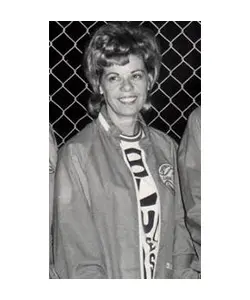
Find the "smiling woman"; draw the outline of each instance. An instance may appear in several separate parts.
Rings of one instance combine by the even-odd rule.
[[[104,68],[102,77],[100,81],[100,94],[103,95],[107,105],[107,112],[114,123],[124,134],[131,135],[135,134],[135,128],[137,116],[145,103],[147,98],[147,94],[153,81],[151,74],[147,73],[143,60],[139,57],[135,55],[129,55],[129,61],[125,66],[115,65]],[[129,126],[124,126],[126,124]]]
[[[159,74],[160,64],[160,52],[156,41],[152,34],[142,27],[132,27],[125,23],[114,23],[99,28],[92,38],[85,54],[85,71],[95,93],[94,97],[90,99],[89,106],[92,113],[98,116],[95,120],[64,145],[59,154],[55,182],[55,214],[53,230],[54,267],[59,278],[140,278],[144,279],[177,278],[198,278],[198,273],[190,268],[196,254],[184,221],[184,214],[179,185],[176,158],[176,143],[164,133],[145,125],[140,112],[150,106],[148,96]]]

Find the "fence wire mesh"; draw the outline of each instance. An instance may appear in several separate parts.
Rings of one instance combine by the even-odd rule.
[[[161,48],[162,60],[162,64],[159,78],[155,85],[151,94],[152,104],[152,110],[143,116],[147,124],[163,131],[171,136],[179,143],[186,125],[187,119],[189,115],[201,103],[201,23],[198,21],[132,21],[135,25],[148,27],[153,31],[159,42]],[[87,108],[88,99],[92,92],[91,87],[88,83],[83,71],[82,62],[82,58],[86,45],[97,28],[104,24],[110,22],[94,21],[51,21],[49,28],[49,87],[50,99],[49,103],[50,121],[56,137],[59,148],[71,137],[84,128],[93,119],[89,114]]]

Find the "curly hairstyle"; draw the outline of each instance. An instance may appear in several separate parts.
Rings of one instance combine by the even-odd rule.
[[[151,85],[151,90],[158,77],[161,64],[161,55],[159,46],[152,32],[145,28],[140,26],[136,27],[124,22],[115,22],[102,26],[96,31],[87,48],[84,55],[84,66],[86,77],[92,86],[94,93],[89,100],[89,111],[93,116],[97,116],[101,108],[104,99],[99,90],[100,82],[104,67],[108,67],[114,64],[121,65],[126,65],[129,61],[128,56],[132,54],[140,57],[143,59],[147,72],[152,75],[153,81]],[[149,99],[143,109],[150,107]]]

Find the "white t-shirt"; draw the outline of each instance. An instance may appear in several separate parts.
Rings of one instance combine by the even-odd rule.
[[[155,272],[158,252],[160,235],[160,201],[158,192],[155,183],[146,163],[145,151],[138,145],[140,140],[144,134],[141,130],[136,136],[128,137],[130,136],[121,135],[121,147],[124,159],[133,177],[136,191],[138,206],[139,235],[140,239],[140,254],[141,278],[148,279],[153,279],[155,276]]]

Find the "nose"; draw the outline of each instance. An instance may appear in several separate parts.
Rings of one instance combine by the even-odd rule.
[[[128,79],[124,79],[122,82],[120,87],[122,91],[123,91],[127,92],[132,90],[133,89],[133,85],[130,80],[129,77]]]

